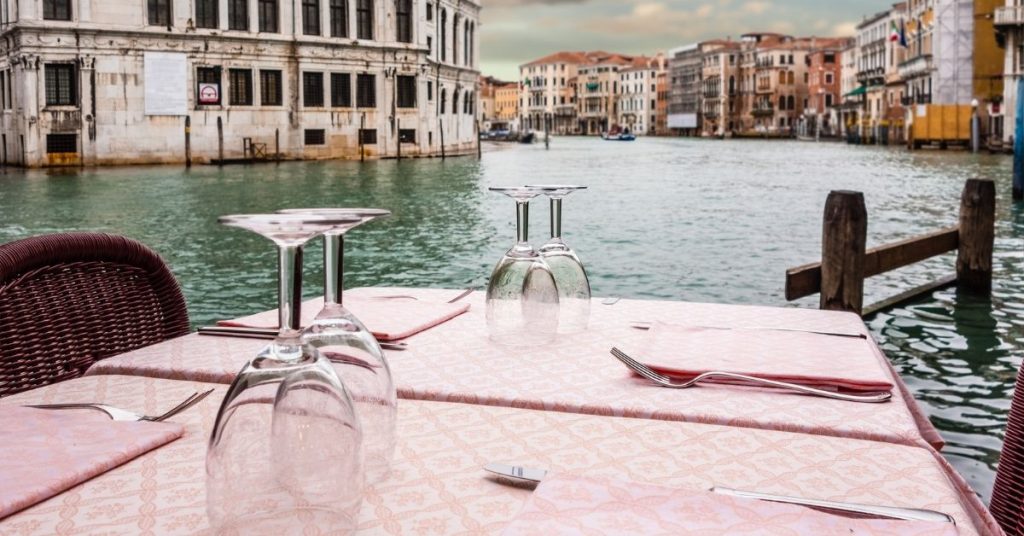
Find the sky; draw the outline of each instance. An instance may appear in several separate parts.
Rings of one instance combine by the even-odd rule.
[[[518,66],[559,50],[603,50],[628,54],[650,54],[712,38],[738,37],[750,31],[770,31],[801,36],[852,36],[856,24],[865,16],[887,9],[894,1],[862,0],[481,0],[483,5],[480,31],[482,73],[511,81],[518,79]]]

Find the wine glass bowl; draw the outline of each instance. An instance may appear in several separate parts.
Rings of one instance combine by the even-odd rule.
[[[559,292],[560,304],[560,330],[565,333],[585,331],[589,322],[591,299],[591,288],[586,270],[575,251],[566,244],[562,237],[562,200],[572,193],[586,189],[586,186],[570,185],[535,185],[531,186],[550,199],[551,226],[551,239],[538,250],[551,269]]]
[[[500,344],[515,346],[532,346],[552,342],[557,334],[559,294],[550,268],[543,258],[528,242],[529,201],[540,194],[540,190],[524,187],[491,187],[491,191],[508,195],[517,203],[517,241],[500,259],[493,270],[489,281],[486,298],[486,316],[491,339]]]

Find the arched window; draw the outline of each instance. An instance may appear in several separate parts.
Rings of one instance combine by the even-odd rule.
[[[735,91],[736,81],[735,76],[730,76],[729,83],[729,93],[730,95],[735,93]]]
[[[470,32],[470,24],[468,20],[464,24],[464,40],[463,45],[464,49],[463,54],[463,63],[468,65],[469,61],[469,54]]]
[[[453,91],[453,96],[451,114],[458,114],[459,90]]]
[[[396,0],[396,37],[398,42],[408,43],[412,43],[412,0]]]
[[[459,15],[457,13],[453,15],[452,40],[452,63],[457,65],[459,61],[458,46],[458,42],[460,19]]]
[[[779,98],[779,102],[778,106],[779,110],[786,110],[786,100],[785,96],[780,96]]]
[[[440,94],[440,113],[444,113],[446,111],[447,101],[447,90],[442,87]]]
[[[441,9],[440,26],[440,41],[439,48],[441,61],[446,61],[447,39],[446,33],[447,29],[447,14],[446,9]]]
[[[795,110],[795,97],[791,95],[787,98],[787,103],[789,111],[790,110]]]
[[[474,62],[475,50],[475,21],[471,25],[469,43],[469,48],[468,65],[472,66]]]

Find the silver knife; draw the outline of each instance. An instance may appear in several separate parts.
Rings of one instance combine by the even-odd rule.
[[[715,486],[710,491],[720,494],[743,498],[763,500],[773,502],[784,503],[830,510],[865,514],[880,517],[904,520],[956,523],[950,515],[935,511],[922,509],[858,504],[802,498],[731,489]]]
[[[547,471],[540,469],[496,463],[490,463],[484,466],[485,471],[506,478],[517,481],[533,483],[538,483],[546,476]]]
[[[240,327],[230,326],[204,326],[197,329],[199,335],[218,336],[272,340],[276,338],[278,334],[278,329]],[[378,341],[381,348],[386,350],[401,351],[408,349],[407,343],[401,342],[394,342]]]

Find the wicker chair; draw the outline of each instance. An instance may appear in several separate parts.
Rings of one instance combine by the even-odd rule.
[[[1018,372],[1016,383],[1003,444],[998,465],[995,483],[990,504],[990,511],[1008,536],[1024,536],[1024,376]]]
[[[0,245],[0,397],[79,376],[95,361],[188,333],[189,321],[184,298],[177,282],[161,258],[141,243],[121,236],[90,233],[63,233],[35,237]]]

